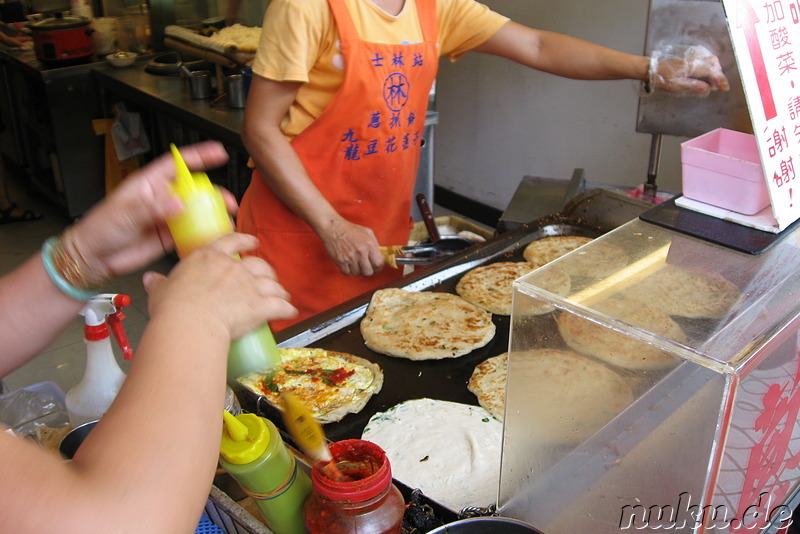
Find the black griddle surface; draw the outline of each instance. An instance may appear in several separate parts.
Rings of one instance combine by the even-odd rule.
[[[346,415],[341,421],[325,424],[323,428],[326,436],[331,441],[359,438],[371,417],[409,399],[430,398],[478,406],[477,398],[467,389],[468,381],[476,365],[489,358],[508,351],[510,317],[493,314],[493,321],[496,327],[495,336],[487,345],[460,357],[417,361],[387,356],[371,350],[365,344],[359,328],[360,319],[351,325],[330,334],[308,346],[357,355],[379,365],[385,374],[382,390],[373,396],[361,412]],[[481,265],[502,261],[524,261],[522,254],[525,246],[534,240],[553,235],[581,235],[595,238],[603,231],[572,220],[566,222],[558,219],[541,219],[538,227],[523,226],[486,243],[459,253],[435,265],[418,271],[410,278],[430,278],[454,265],[473,263]],[[252,391],[237,384],[236,392],[244,408],[268,418],[285,431],[279,410]],[[456,294],[455,287],[463,272],[430,286],[425,290]],[[359,301],[355,300],[342,306],[354,310]],[[405,287],[410,283],[406,276],[396,287]],[[302,323],[313,325],[316,320],[312,318]],[[369,295],[365,295],[362,302],[369,302]],[[284,331],[275,336],[280,340]]]

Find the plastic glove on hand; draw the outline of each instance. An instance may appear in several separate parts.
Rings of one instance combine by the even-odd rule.
[[[651,91],[657,89],[668,93],[673,96],[690,96],[706,98],[714,90],[728,91],[730,87],[729,83],[721,68],[718,58],[703,46],[690,46],[680,55],[656,50],[651,56],[649,72],[649,87]]]

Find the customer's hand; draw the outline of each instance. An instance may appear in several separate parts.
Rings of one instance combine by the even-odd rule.
[[[252,255],[239,260],[233,256],[257,247],[257,238],[246,234],[233,233],[224,236],[182,258],[168,277],[152,272],[145,273],[144,284],[149,296],[148,306],[151,319],[165,313],[174,317],[183,317],[188,321],[206,321],[209,329],[220,328],[234,340],[246,334],[267,321],[294,317],[298,312],[288,301],[289,295],[277,281],[273,269],[263,260]]]
[[[90,266],[107,277],[124,274],[143,268],[165,253],[173,249],[174,243],[165,223],[165,218],[182,210],[180,202],[169,190],[169,185],[175,177],[175,164],[172,156],[167,152],[126,178],[108,197],[100,202],[74,225],[72,236],[78,249]],[[181,153],[189,168],[197,171],[221,166],[229,157],[219,142],[205,142],[181,148]],[[237,209],[235,200],[229,192],[223,191],[229,211],[233,214]]]
[[[691,46],[680,52],[676,52],[669,50],[652,52],[649,74],[649,82],[651,90],[655,89],[664,91],[674,96],[685,96],[706,97],[714,90],[728,91],[730,87],[729,83],[723,72],[718,58],[703,46]]]

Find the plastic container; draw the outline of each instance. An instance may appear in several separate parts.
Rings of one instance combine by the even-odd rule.
[[[778,532],[794,507],[800,474],[795,443],[800,443],[800,425],[795,411],[789,412],[790,400],[797,401],[800,315],[797,242],[800,230],[795,230],[760,254],[747,254],[644,221],[636,218],[515,281],[508,358],[498,514],[519,519],[548,534],[644,532],[718,533]],[[627,393],[625,403],[595,397],[615,390],[600,385],[598,373],[584,383],[572,379],[558,388],[559,398],[553,403],[534,382],[542,376],[527,356],[544,348],[553,360],[555,346],[571,351],[573,367],[602,365],[622,378],[615,391]],[[578,412],[563,398],[570,390],[595,401]],[[570,273],[570,290],[559,293],[555,274]],[[548,314],[540,314],[543,304],[555,309]],[[686,510],[709,510],[714,514],[694,513]]]
[[[92,39],[95,53],[99,56],[110,54],[114,52],[116,48],[117,38],[117,19],[113,17],[100,17],[92,20],[91,26],[95,30],[92,34]]]
[[[84,335],[87,353],[86,367],[82,380],[68,391],[65,397],[65,404],[70,423],[76,427],[84,423],[100,419],[110,407],[125,380],[125,375],[117,363],[110,341],[111,331],[124,353],[124,359],[131,360],[132,350],[122,327],[123,314],[122,308],[131,304],[130,296],[119,294],[97,294],[89,300],[80,313],[85,318]]]
[[[311,483],[306,472],[299,468],[294,457],[285,446],[276,427],[268,420],[249,413],[236,416],[224,411],[225,423],[220,452],[220,464],[240,485],[245,492],[253,498],[269,528],[276,534],[306,534],[303,518],[303,504],[311,489]]]
[[[337,442],[330,445],[330,450],[340,471],[354,480],[336,481],[325,476],[317,465],[312,468],[313,493],[307,499],[304,508],[305,523],[311,534],[351,534],[367,532],[377,534],[397,533],[401,531],[405,505],[402,495],[393,483],[390,463],[383,450],[377,445],[368,441],[354,439]]]
[[[756,140],[753,135],[722,128],[719,128],[681,144],[683,194],[688,198],[701,202],[747,215],[754,215],[770,205],[770,201]]]
[[[172,144],[172,151],[176,165],[176,180],[173,184],[173,192],[183,201],[184,209],[180,214],[167,220],[168,226],[173,237],[179,257],[184,257],[196,248],[233,231],[223,197],[204,172],[190,173],[177,148]],[[278,364],[282,360],[269,325],[265,324],[232,343],[228,358],[227,377],[229,383],[235,381],[238,377],[253,371],[262,371]]]

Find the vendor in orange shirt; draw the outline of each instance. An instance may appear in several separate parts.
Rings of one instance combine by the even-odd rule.
[[[404,244],[408,241],[410,205],[417,169],[429,93],[442,55],[454,61],[470,50],[506,57],[528,67],[575,79],[635,79],[648,81],[650,88],[701,96],[729,88],[715,55],[693,48],[685,57],[653,58],[624,53],[561,34],[533,29],[516,23],[473,0],[272,0],[266,12],[243,124],[243,140],[257,168],[241,203],[238,230],[260,236],[258,254],[272,265],[300,311],[297,319],[272,323],[275,331],[398,278],[401,272],[385,267],[378,246]]]

